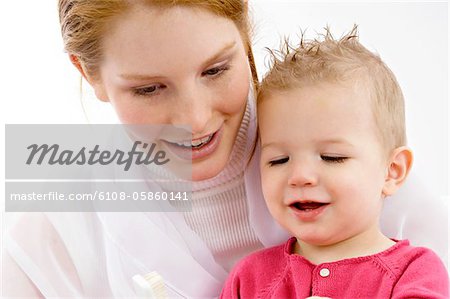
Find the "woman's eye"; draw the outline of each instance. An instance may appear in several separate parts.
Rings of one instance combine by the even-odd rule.
[[[278,159],[270,161],[269,160],[269,165],[272,166],[283,164],[288,162],[289,161],[289,157],[286,157]]]
[[[137,88],[134,89],[134,94],[141,96],[151,96],[157,94],[160,90],[165,88],[165,86],[163,85],[153,85],[149,86]]]
[[[321,155],[321,159],[326,162],[333,163],[341,163],[345,162],[348,158],[349,157],[341,156],[337,156]]]
[[[202,71],[202,76],[213,76],[213,77],[218,75],[229,69],[228,66],[222,66],[218,67],[214,67],[203,72]]]

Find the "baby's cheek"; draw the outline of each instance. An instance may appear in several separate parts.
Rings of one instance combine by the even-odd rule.
[[[359,183],[355,178],[355,175],[343,173],[341,172],[327,177],[327,190],[331,195],[336,196],[342,196],[343,194],[350,195],[354,195],[355,192],[358,192],[358,187],[361,187]]]

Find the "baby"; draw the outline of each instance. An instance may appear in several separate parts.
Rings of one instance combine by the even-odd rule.
[[[322,40],[302,41],[299,48],[295,49],[287,44],[281,52],[273,54],[274,60],[272,68],[263,81],[258,94],[258,112],[261,148],[260,170],[264,196],[268,207],[274,218],[294,236],[283,245],[256,252],[239,262],[230,275],[222,292],[222,298],[304,298],[312,296],[336,298],[448,298],[448,274],[440,259],[429,249],[411,246],[407,240],[393,240],[382,234],[378,223],[384,200],[398,190],[405,180],[412,165],[412,152],[406,145],[403,95],[393,74],[380,58],[359,44],[355,27],[349,34],[336,41],[328,31]]]

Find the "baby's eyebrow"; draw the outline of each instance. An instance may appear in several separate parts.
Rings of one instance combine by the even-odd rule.
[[[354,147],[354,146],[349,140],[342,138],[330,138],[328,139],[323,139],[315,140],[316,143],[322,145],[341,145],[349,147]],[[261,143],[261,151],[265,150],[265,149],[274,147],[283,148],[287,146],[287,143],[283,142],[273,141],[265,143]]]
[[[349,141],[347,139],[341,138],[331,138],[327,139],[321,139],[317,141],[318,143],[325,144],[335,144],[342,145],[353,146],[353,144]]]
[[[273,142],[263,143],[261,145],[261,150],[272,147],[283,147],[284,143],[280,142],[276,142],[272,141]]]

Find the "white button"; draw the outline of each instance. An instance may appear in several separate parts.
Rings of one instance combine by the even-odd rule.
[[[328,277],[330,274],[330,270],[326,268],[322,268],[319,273],[321,277]]]

